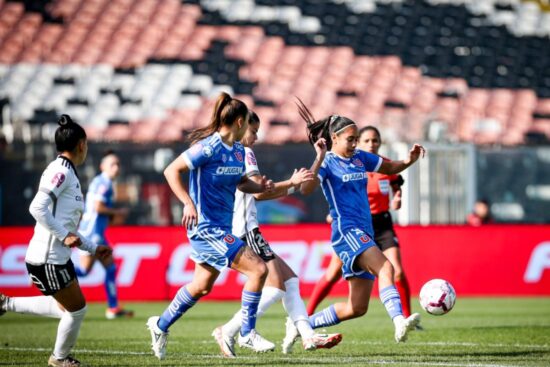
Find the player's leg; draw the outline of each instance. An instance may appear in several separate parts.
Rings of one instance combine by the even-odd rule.
[[[87,310],[85,299],[77,280],[75,280],[67,287],[62,289],[54,294],[53,297],[65,311],[61,318],[58,328],[54,350],[48,362],[48,366],[78,366],[81,364],[71,356],[70,352],[76,342],[80,329],[82,323]]]
[[[161,316],[153,316],[148,319],[147,326],[150,331],[152,340],[152,349],[156,357],[160,360],[164,359],[166,354],[166,349],[169,327],[175,323],[185,312],[195,305],[199,298],[208,294],[212,288],[215,281],[219,275],[219,271],[210,265],[203,263],[196,263],[193,280],[185,286],[181,287],[169,305],[162,314]]]
[[[391,247],[386,249],[383,253],[388,259],[394,268],[394,279],[395,285],[399,293],[402,304],[403,310],[403,315],[408,318],[411,314],[410,289],[409,284],[402,265],[399,247]]]
[[[280,258],[274,258],[265,262],[268,270],[268,275],[264,286],[262,292],[256,316],[258,318],[264,314],[270,306],[279,301],[283,298],[285,291],[283,280],[280,268]],[[221,337],[228,338],[235,338],[240,330],[243,318],[242,317],[242,311],[238,310],[228,322],[214,330],[213,335],[220,344],[219,340]],[[224,350],[224,356],[226,353]]]
[[[419,314],[414,314],[406,318],[403,315],[400,297],[394,284],[394,269],[392,265],[377,246],[372,246],[359,255],[356,262],[360,268],[378,276],[379,281],[380,297],[389,315],[394,323],[395,329],[395,338],[397,342],[405,341],[407,337],[408,332],[414,329],[419,321]]]
[[[248,277],[243,289],[241,310],[243,319],[238,340],[240,346],[252,349],[257,352],[262,352],[274,350],[275,345],[258,334],[255,329],[257,312],[262,293],[262,289],[265,283],[268,273],[267,267],[260,257],[248,246],[243,246],[235,258],[231,265],[232,269],[237,270]]]
[[[281,269],[285,282],[286,291],[283,300],[283,305],[288,315],[286,326],[286,333],[282,344],[283,354],[291,353],[293,345],[299,335],[302,337],[302,343],[305,350],[313,350],[321,348],[331,348],[339,343],[342,339],[342,335],[337,333],[335,334],[316,334],[310,324],[305,305],[300,295],[299,280],[297,276],[291,268],[283,260],[278,257],[281,265]]]
[[[333,287],[340,279],[342,275],[341,270],[342,263],[336,254],[333,254],[330,261],[325,273],[319,280],[316,284],[314,289],[311,295],[308,303],[307,310],[308,315],[312,315],[317,307],[326,297],[330,292]]]
[[[107,297],[108,308],[105,313],[107,319],[112,319],[126,317],[133,317],[134,313],[132,310],[126,310],[119,306],[118,298],[118,294],[116,282],[117,269],[112,254],[106,258],[100,260],[105,270],[105,276],[104,285]]]
[[[57,302],[53,297],[49,296],[21,297],[9,297],[1,293],[0,294],[0,316],[4,314],[6,311],[32,315],[56,318],[61,318],[64,311],[59,306]]]
[[[87,276],[93,267],[95,263],[96,257],[84,251],[79,251],[81,252],[80,257],[80,262],[78,266],[75,266],[75,271],[78,277],[83,277]]]

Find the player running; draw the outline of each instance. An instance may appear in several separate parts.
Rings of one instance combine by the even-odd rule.
[[[395,341],[401,342],[406,340],[408,332],[416,327],[419,321],[419,314],[413,314],[407,318],[403,317],[401,301],[394,284],[394,268],[374,242],[371,215],[365,186],[367,182],[367,172],[378,172],[388,174],[397,174],[413,164],[425,151],[422,146],[415,144],[409,153],[408,159],[404,161],[386,161],[376,155],[356,149],[358,137],[357,125],[351,119],[335,115],[316,121],[305,105],[300,101],[299,108],[300,114],[307,124],[309,141],[314,145],[317,156],[311,168],[317,177],[313,181],[302,183],[301,193],[310,194],[320,185],[330,207],[330,213],[333,218],[331,240],[333,248],[343,263],[342,270],[343,276],[349,283],[349,294],[347,302],[336,303],[310,317],[310,321],[314,329],[335,325],[342,321],[359,317],[366,314],[375,277],[379,278],[380,297],[395,326]],[[298,334],[295,329],[285,336],[285,342],[293,343]]]
[[[241,238],[266,264],[269,271],[267,279],[263,289],[256,317],[263,315],[271,305],[282,299],[283,305],[289,316],[292,327],[296,327],[302,338],[304,350],[314,350],[320,348],[330,348],[338,344],[342,338],[341,334],[316,334],[311,327],[304,304],[300,296],[299,283],[297,276],[287,264],[276,254],[272,250],[260,231],[257,217],[256,200],[267,200],[282,197],[293,193],[302,183],[313,180],[313,174],[308,170],[303,168],[294,172],[290,179],[275,183],[273,192],[250,194],[237,190],[236,195],[233,219],[233,234]],[[251,112],[248,129],[241,142],[244,146],[245,152],[245,172],[249,179],[260,184],[262,179],[252,147],[257,139],[257,133],[260,126],[260,121],[256,113]],[[218,343],[224,356],[229,357],[235,357],[234,345],[236,336],[241,329],[242,319],[242,310],[239,310],[230,321],[214,330],[212,334]],[[242,348],[249,345],[239,343]],[[283,348],[283,353],[290,352]],[[274,344],[271,349],[275,348]]]
[[[85,211],[79,228],[81,233],[95,243],[108,246],[105,234],[109,221],[110,217],[117,215],[127,215],[127,208],[113,208],[113,180],[118,176],[120,169],[120,164],[119,159],[113,151],[107,151],[103,156],[100,165],[101,173],[92,180],[86,195],[86,200]],[[107,296],[108,307],[105,313],[107,319],[112,319],[124,317],[132,317],[135,312],[119,307],[116,283],[116,273],[117,271],[112,254],[106,258],[100,261],[105,269],[105,279],[104,283]],[[86,253],[82,253],[80,257],[80,266],[75,268],[77,276],[82,277],[87,276],[95,263],[96,258]]]
[[[30,206],[29,211],[36,221],[34,233],[27,250],[25,258],[26,266],[33,284],[45,295],[36,297],[10,297],[0,294],[0,316],[7,311],[50,317],[60,319],[54,350],[48,361],[48,366],[69,367],[78,367],[81,363],[71,356],[70,352],[75,343],[87,309],[85,299],[80,288],[70,256],[72,247],[77,247],[103,259],[111,255],[111,248],[93,243],[77,232],[78,224],[84,208],[81,189],[76,167],[84,162],[87,154],[87,142],[85,130],[67,115],[61,115],[55,135],[56,150],[60,153],[56,159],[50,163],[42,175],[38,190]]]
[[[239,343],[248,347],[257,352],[262,352],[272,349],[272,344],[255,331],[256,315],[263,288],[268,271],[264,262],[242,240],[231,234],[234,203],[236,189],[249,193],[270,192],[274,184],[263,176],[257,183],[246,176],[244,160],[245,154],[243,146],[238,142],[244,135],[248,126],[249,112],[247,107],[242,101],[231,98],[227,93],[222,93],[216,103],[210,123],[207,127],[196,130],[190,134],[191,147],[178,157],[165,169],[164,174],[173,192],[184,205],[182,223],[187,230],[187,235],[193,250],[191,257],[196,264],[193,280],[188,284],[180,288],[175,297],[161,316],[154,316],[148,319],[147,325],[151,333],[153,353],[160,359],[165,358],[168,329],[175,322],[202,297],[209,293],[221,270],[228,266],[247,276],[242,295],[242,322]],[[181,179],[181,174],[190,171],[190,195],[186,190]]]
[[[395,285],[399,293],[402,304],[404,317],[408,317],[411,313],[409,284],[402,265],[398,239],[394,229],[389,209],[399,210],[401,206],[401,186],[404,181],[400,175],[390,175],[368,172],[367,193],[371,211],[375,242],[394,267],[394,277]],[[307,309],[309,315],[313,314],[317,306],[328,294],[334,285],[342,276],[342,263],[337,254],[333,254],[331,261],[325,273],[316,285],[310,298]],[[377,154],[382,143],[380,132],[373,126],[366,126],[359,131],[358,148],[370,153]],[[390,188],[393,193],[393,198],[390,203]]]

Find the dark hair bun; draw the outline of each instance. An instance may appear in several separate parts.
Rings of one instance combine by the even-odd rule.
[[[73,122],[70,116],[66,114],[63,114],[58,121],[58,124],[61,126],[66,126],[72,123],[74,123]]]

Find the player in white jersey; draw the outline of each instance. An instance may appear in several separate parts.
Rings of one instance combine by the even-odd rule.
[[[342,338],[341,334],[316,334],[311,327],[305,306],[300,295],[299,280],[291,268],[280,257],[275,254],[260,232],[255,201],[273,199],[291,194],[304,182],[311,181],[314,175],[308,170],[303,168],[295,171],[290,179],[275,183],[273,191],[268,193],[248,194],[237,189],[236,193],[235,206],[233,216],[233,233],[242,239],[266,264],[269,271],[266,282],[262,290],[262,294],[258,308],[257,317],[263,315],[271,305],[281,300],[289,316],[289,322],[299,330],[302,337],[304,349],[313,350],[320,348],[330,348],[338,344]],[[252,180],[260,182],[261,176],[252,147],[257,139],[257,133],[261,123],[256,113],[251,112],[248,129],[241,142],[245,148],[245,170],[248,177]],[[220,347],[223,354],[231,357],[235,356],[234,346],[236,334],[240,331],[242,320],[242,312],[238,311],[229,322],[215,329],[212,333]],[[283,348],[283,354],[291,351]]]
[[[367,311],[375,276],[378,276],[380,297],[395,326],[395,341],[401,342],[406,340],[408,332],[414,329],[419,321],[419,314],[414,314],[404,319],[400,297],[394,285],[394,270],[392,264],[375,244],[369,203],[365,188],[367,181],[367,172],[377,172],[387,174],[396,174],[407,168],[425,154],[425,149],[418,144],[414,145],[405,161],[396,161],[384,160],[377,155],[356,149],[358,138],[358,128],[352,120],[335,114],[317,122],[305,105],[300,101],[299,108],[300,114],[307,124],[309,141],[314,145],[317,156],[311,168],[317,177],[312,181],[302,183],[301,192],[308,195],[320,185],[330,207],[330,214],[333,219],[331,240],[333,248],[343,263],[342,268],[343,277],[349,282],[349,296],[347,301],[334,304],[310,317],[310,322],[314,328],[336,325],[342,321],[363,316]],[[290,330],[291,334],[286,337],[290,339],[298,332]]]
[[[48,361],[48,366],[78,367],[80,363],[69,354],[75,343],[87,308],[85,300],[76,277],[74,266],[70,259],[71,248],[76,247],[101,257],[109,256],[111,251],[108,247],[96,245],[77,232],[78,225],[83,211],[83,201],[80,183],[75,166],[83,163],[87,154],[87,141],[84,129],[72,121],[68,115],[63,115],[58,122],[60,126],[55,133],[55,142],[59,156],[48,165],[41,178],[39,188],[30,206],[29,210],[37,222],[26,253],[25,261],[31,279],[35,285],[45,296],[35,297],[10,297],[0,294],[0,315],[8,311],[51,317],[60,319],[54,350]]]
[[[191,147],[168,165],[164,172],[166,178],[173,192],[184,205],[182,223],[187,228],[187,235],[193,251],[191,257],[195,264],[195,273],[192,281],[181,288],[162,315],[150,317],[147,324],[151,334],[153,353],[160,359],[165,358],[168,333],[168,329],[190,308],[202,297],[209,293],[221,270],[228,267],[238,271],[247,276],[242,295],[243,319],[238,343],[259,353],[274,349],[274,344],[264,339],[255,330],[256,316],[258,305],[268,270],[264,262],[231,231],[236,187],[245,192],[256,193],[273,190],[273,183],[264,177],[257,183],[247,177],[244,170],[244,148],[239,142],[248,127],[249,112],[247,106],[240,100],[231,98],[228,94],[222,93],[216,103],[209,126],[193,131],[188,138],[192,141]],[[181,179],[181,173],[190,172],[189,194]]]

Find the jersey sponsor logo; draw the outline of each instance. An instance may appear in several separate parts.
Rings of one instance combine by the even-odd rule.
[[[236,158],[239,162],[243,162],[243,157],[240,151],[236,151],[234,154]]]
[[[257,162],[255,157],[253,153],[251,152],[250,152],[246,154],[247,162],[250,165],[257,165]]]
[[[221,166],[217,168],[216,173],[218,175],[238,175],[242,174],[242,167],[227,167]]]
[[[356,158],[352,160],[352,162],[355,166],[359,167],[363,167],[363,163],[362,162],[359,158]]]
[[[65,180],[65,176],[63,173],[59,172],[57,173],[56,173],[52,179],[51,183],[57,187],[58,188],[62,185]]]
[[[235,243],[235,239],[232,235],[228,234],[222,239],[228,244],[231,245],[234,243]]]
[[[346,174],[342,175],[342,181],[345,182],[362,180],[367,177],[366,173],[365,172],[362,172],[358,173],[354,173]]]

